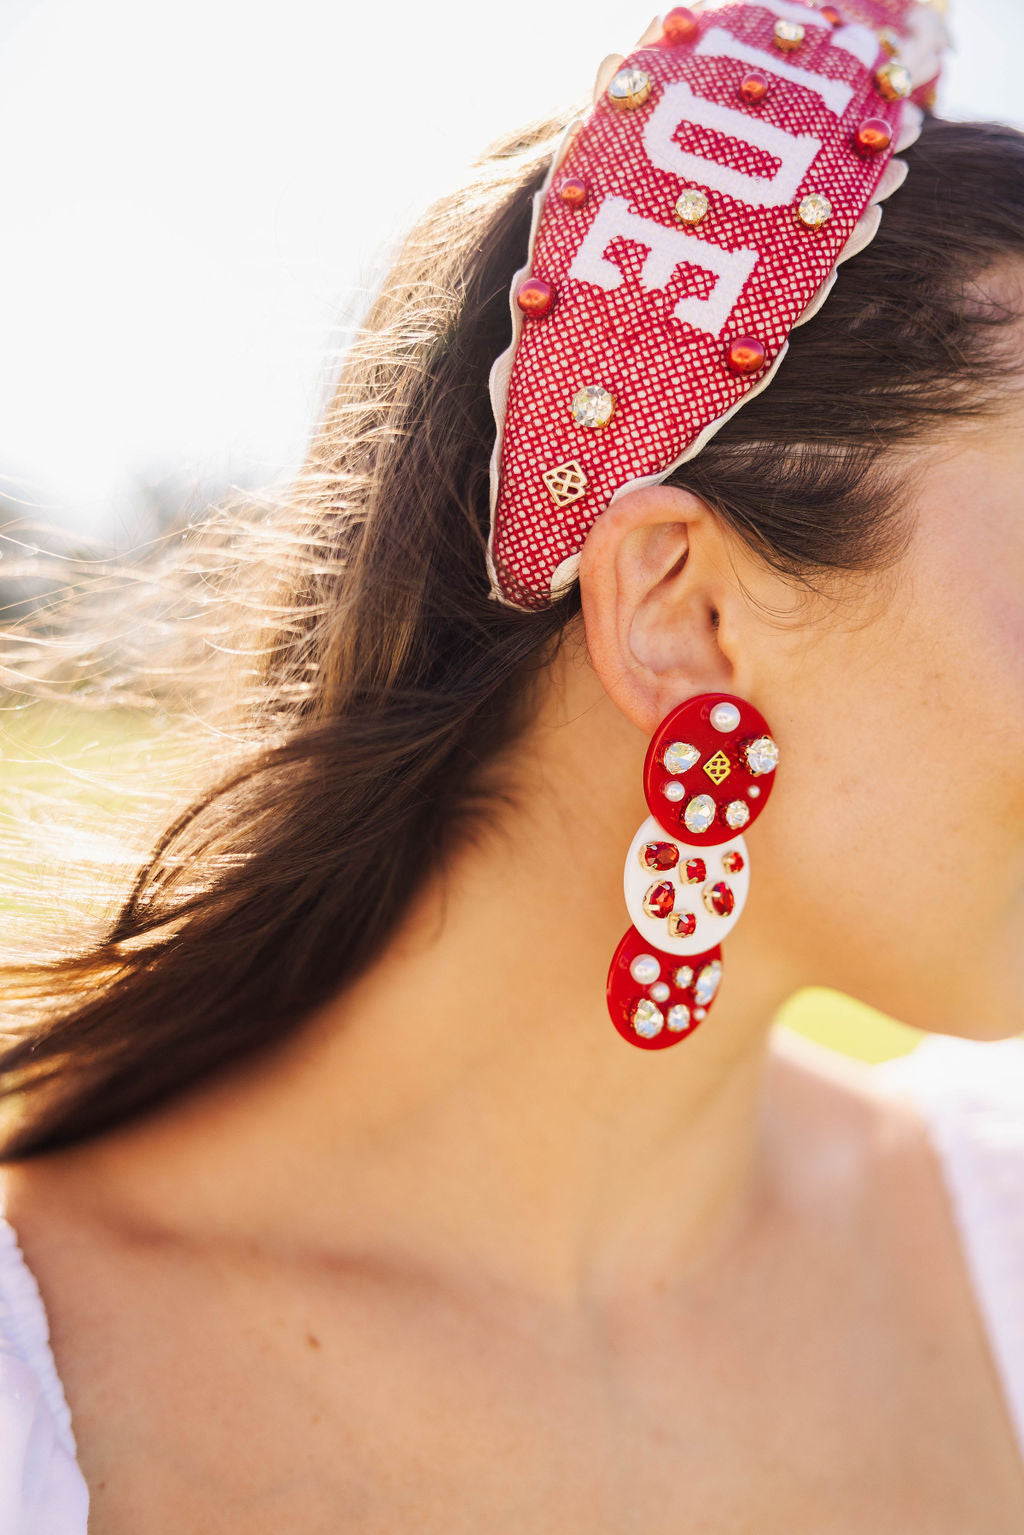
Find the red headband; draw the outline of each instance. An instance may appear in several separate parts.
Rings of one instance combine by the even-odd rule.
[[[511,285],[512,343],[491,369],[490,392],[498,432],[491,464],[491,531],[487,554],[492,597],[523,610],[542,607],[574,581],[587,531],[612,500],[641,484],[657,483],[696,453],[735,411],[770,382],[787,350],[789,332],[817,311],[835,279],[837,265],[871,242],[881,217],[879,203],[901,184],[907,165],[891,156],[914,141],[933,96],[947,34],[937,7],[913,0],[847,0],[839,7],[792,0],[707,0],[698,10],[677,9],[605,80],[589,113],[569,126],[535,202],[527,262]]]

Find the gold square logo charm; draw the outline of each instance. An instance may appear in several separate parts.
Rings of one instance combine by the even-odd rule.
[[[727,756],[720,750],[704,764],[704,771],[716,786],[720,785],[729,775],[731,771],[731,765]]]
[[[574,503],[584,496],[587,486],[587,476],[581,465],[576,461],[570,461],[545,471],[542,477],[554,503],[560,507]]]

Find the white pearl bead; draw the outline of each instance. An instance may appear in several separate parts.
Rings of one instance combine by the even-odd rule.
[[[659,981],[649,988],[649,995],[655,1001],[661,1003],[667,1001],[670,995],[670,987],[664,982]]]
[[[733,703],[721,702],[713,707],[710,714],[710,722],[715,729],[722,733],[728,733],[738,728],[740,721],[740,711]]]
[[[753,784],[747,791],[749,798],[760,798],[761,791],[759,786]]]
[[[642,954],[635,957],[630,966],[630,973],[632,977],[638,984],[647,986],[658,981],[661,971],[660,962],[651,954]]]
[[[663,793],[668,800],[674,802],[678,802],[685,798],[687,791],[684,785],[677,780],[668,780],[663,787]]]

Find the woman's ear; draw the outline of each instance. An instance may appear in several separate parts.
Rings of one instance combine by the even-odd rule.
[[[684,698],[706,691],[735,691],[735,660],[723,647],[723,615],[735,615],[742,598],[721,525],[705,503],[686,490],[660,484],[631,491],[612,503],[596,520],[583,547],[579,570],[583,614],[590,661],[611,698],[628,718],[648,733]]]

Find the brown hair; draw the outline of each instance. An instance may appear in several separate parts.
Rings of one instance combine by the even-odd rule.
[[[579,615],[578,587],[546,611],[524,615],[489,600],[485,572],[491,420],[486,374],[509,338],[507,287],[526,250],[531,204],[563,121],[496,145],[458,192],[435,205],[407,238],[343,363],[337,388],[283,512],[250,528],[277,563],[272,588],[264,565],[244,601],[259,657],[241,705],[246,727],[240,762],[173,821],[147,857],[109,927],[82,951],[2,971],[7,1046],[0,1052],[0,1082],[7,1096],[6,1156],[29,1156],[97,1134],[156,1105],[294,1029],[384,950],[402,908],[503,788],[499,759],[529,718],[533,681]],[[765,561],[799,582],[892,564],[906,545],[908,449],[964,419],[995,411],[1016,361],[1000,341],[1016,311],[983,294],[986,271],[1024,253],[1024,137],[1007,127],[928,120],[872,246],[846,264],[821,314],[796,332],[778,378],[672,478],[698,493]],[[234,570],[248,566],[245,529],[229,538]]]

